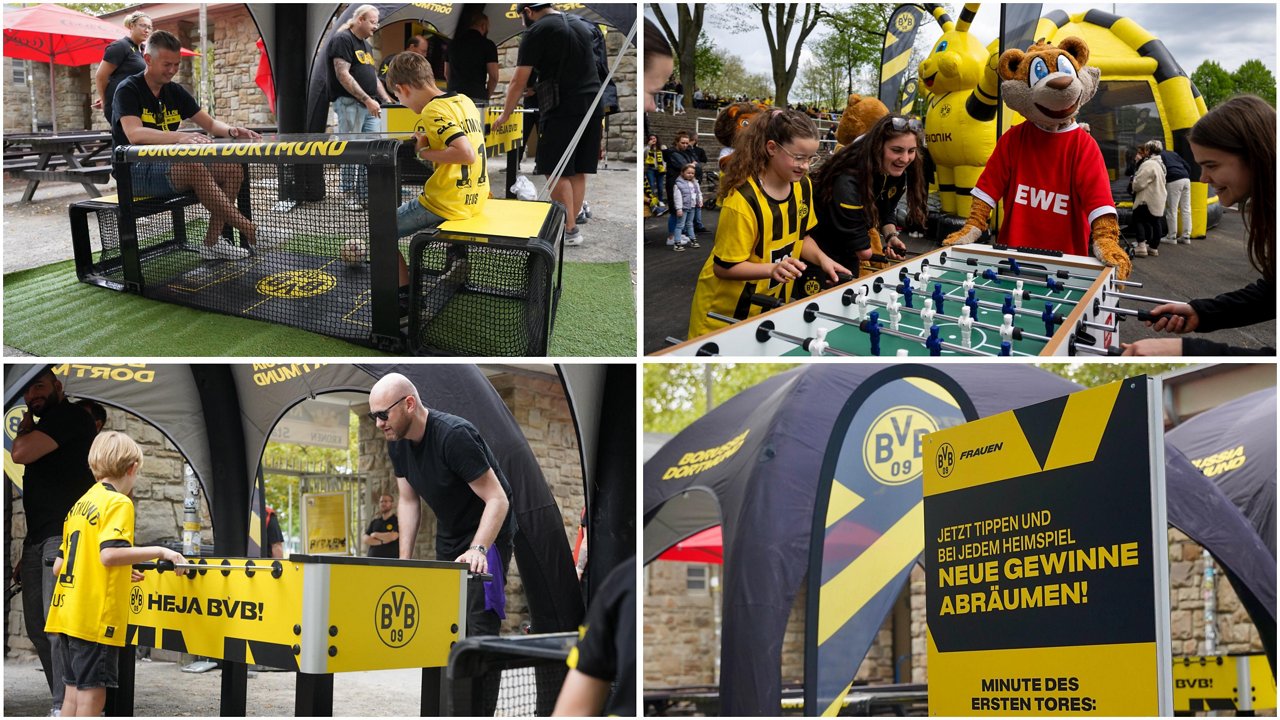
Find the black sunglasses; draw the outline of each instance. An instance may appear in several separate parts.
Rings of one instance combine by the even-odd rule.
[[[389,413],[392,409],[405,400],[408,396],[404,396],[390,406],[383,410],[379,411],[372,411],[367,414],[369,418],[375,422],[380,421],[386,422],[389,418]]]
[[[909,118],[897,116],[892,116],[890,120],[892,128],[896,131],[901,131],[909,129],[913,132],[920,133],[924,127],[919,120],[914,118]]]

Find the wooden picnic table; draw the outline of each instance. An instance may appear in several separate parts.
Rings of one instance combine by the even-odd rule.
[[[101,193],[94,185],[109,183],[112,140],[110,132],[83,131],[63,134],[37,133],[7,134],[3,135],[5,170],[11,171],[29,181],[20,202],[30,202],[41,181],[64,181],[79,182],[91,197],[100,197]],[[34,164],[28,167],[28,161],[22,158],[35,156]]]

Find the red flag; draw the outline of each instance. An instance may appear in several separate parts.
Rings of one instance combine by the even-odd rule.
[[[274,81],[264,42],[261,36],[257,41],[257,46],[260,52],[259,65],[255,77],[255,81],[266,97],[271,111],[274,115],[276,108],[276,97]]]

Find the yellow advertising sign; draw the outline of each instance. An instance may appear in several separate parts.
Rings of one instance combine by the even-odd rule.
[[[305,553],[315,555],[335,554],[350,555],[348,537],[348,495],[340,493],[310,493],[302,495],[303,505],[303,545]]]
[[[1151,430],[1158,394],[1144,377],[1117,382],[932,433],[924,437],[924,514],[930,715],[1158,715],[1168,712],[1168,622],[1165,530],[1162,465],[1151,448]]]
[[[23,485],[23,479],[25,471],[25,466],[14,462],[11,455],[12,445],[23,415],[27,409],[25,404],[18,404],[6,412],[4,419],[4,449],[3,464],[5,474],[17,487],[21,492]]]
[[[1276,684],[1265,654],[1226,656],[1186,656],[1173,658],[1174,711],[1181,713],[1190,713],[1216,711],[1241,711],[1274,710],[1276,706]]]

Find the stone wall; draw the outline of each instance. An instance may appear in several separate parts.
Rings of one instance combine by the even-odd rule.
[[[26,64],[28,68],[27,81],[34,84],[36,116],[42,130],[48,130],[51,123],[49,83],[49,64],[3,58],[4,72],[4,132],[9,133],[31,132],[31,100],[28,85],[16,85],[13,81],[14,65]],[[54,71],[59,132],[84,130],[90,126],[91,79],[94,66],[71,67],[56,65]]]
[[[685,563],[655,562],[646,567],[644,595],[644,681],[646,688],[713,684],[714,664],[721,651],[715,637],[713,595],[685,590]],[[1206,654],[1204,607],[1204,550],[1177,529],[1169,529],[1169,547],[1172,655],[1177,656]],[[1216,626],[1218,654],[1262,652],[1260,636],[1220,568],[1214,575],[1214,596],[1217,608]],[[917,565],[910,574],[909,597],[911,644],[911,674],[902,681],[922,684],[928,681],[925,630],[925,574]],[[803,683],[805,593],[803,585],[791,609],[784,637],[782,655],[782,683]],[[859,681],[888,684],[894,678],[892,614],[885,621],[855,678]]]
[[[135,544],[144,545],[181,540],[185,483],[183,458],[174,446],[155,428],[137,417],[114,408],[108,408],[108,421],[103,429],[123,432],[143,446],[144,462],[133,495],[135,506]],[[34,649],[26,635],[20,594],[8,603],[8,648],[12,655],[33,654]],[[14,503],[14,512],[9,528],[12,541],[10,567],[18,560],[26,530],[25,516],[20,499]],[[212,547],[212,530],[206,500],[202,499],[200,509],[202,542],[207,549]]]

